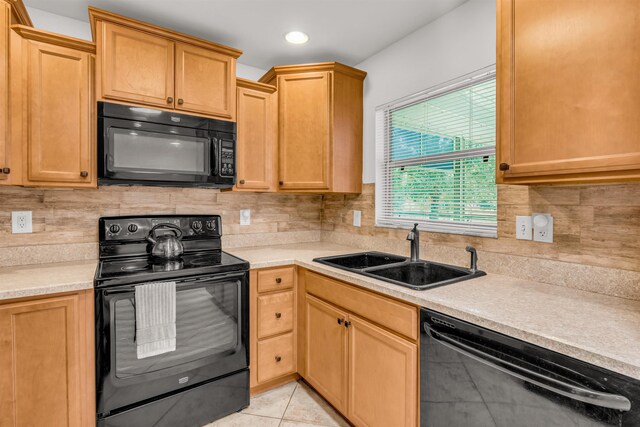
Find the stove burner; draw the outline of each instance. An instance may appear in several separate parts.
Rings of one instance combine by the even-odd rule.
[[[198,266],[199,265],[207,265],[211,264],[216,263],[216,260],[211,256],[199,256],[189,260],[189,264]]]
[[[148,268],[146,266],[134,265],[129,265],[121,267],[121,271],[129,272],[134,271],[140,271],[145,270]]]

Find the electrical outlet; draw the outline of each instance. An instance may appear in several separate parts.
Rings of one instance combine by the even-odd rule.
[[[542,213],[535,213],[532,215],[533,221],[533,225],[534,235],[533,240],[538,242],[553,243],[553,218],[550,214]]]
[[[12,233],[15,234],[28,233],[32,233],[32,211],[13,211],[12,214]]]
[[[532,233],[532,216],[516,216],[516,239],[523,240],[533,240]]]
[[[361,227],[361,211],[359,210],[354,210],[353,215],[353,225],[356,227]]]
[[[251,218],[250,209],[241,209],[240,212],[240,225],[250,225],[251,221]]]

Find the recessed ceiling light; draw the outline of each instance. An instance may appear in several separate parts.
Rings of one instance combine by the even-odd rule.
[[[300,31],[290,31],[292,32],[288,32],[285,36],[285,38],[289,43],[296,44],[303,44],[307,42],[309,40],[309,36],[305,33]]]

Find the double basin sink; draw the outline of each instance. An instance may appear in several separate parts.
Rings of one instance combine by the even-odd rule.
[[[405,257],[378,252],[365,252],[359,253],[317,258],[314,261],[333,267],[352,272],[416,290],[425,290],[482,276],[487,273],[455,266],[419,260],[414,262]]]

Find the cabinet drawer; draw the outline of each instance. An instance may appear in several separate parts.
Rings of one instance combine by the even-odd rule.
[[[293,318],[293,291],[288,291],[265,295],[258,296],[258,338],[261,338],[293,330],[294,319]]]
[[[306,291],[324,300],[337,305],[353,313],[369,319],[376,323],[414,340],[418,339],[418,308],[393,300],[378,295],[334,280],[306,270],[305,275]]]
[[[284,335],[273,338],[263,340],[258,342],[258,371],[257,378],[259,383],[263,382],[288,374],[295,372],[294,345],[293,333],[289,333]]]
[[[294,280],[294,267],[285,267],[287,268],[282,268],[258,271],[258,292],[262,292],[274,290],[292,288]]]

